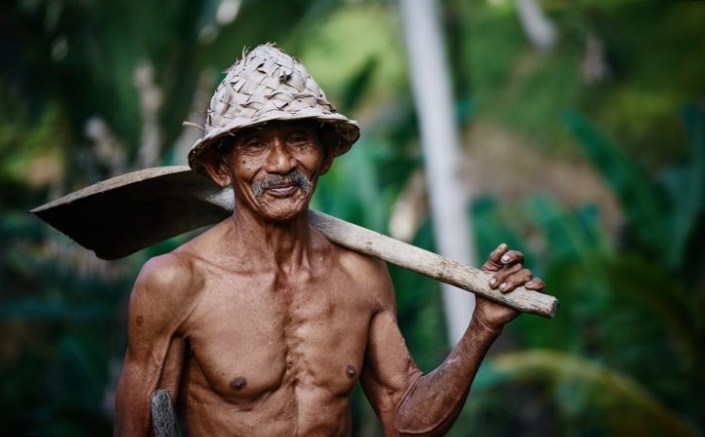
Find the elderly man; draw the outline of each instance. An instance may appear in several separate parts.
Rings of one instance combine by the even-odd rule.
[[[467,332],[445,361],[432,373],[423,374],[414,363],[396,322],[394,290],[384,263],[333,244],[308,224],[307,208],[319,178],[329,169],[334,157],[347,151],[360,135],[356,123],[337,113],[300,62],[270,45],[256,48],[231,68],[211,100],[204,137],[195,144],[188,157],[192,168],[207,175],[222,187],[232,185],[237,206],[232,216],[172,252],[146,262],[132,291],[129,308],[128,348],[118,388],[116,435],[147,435],[150,431],[150,398],[157,388],[166,388],[177,402],[188,436],[350,435],[350,394],[358,380],[378,415],[386,435],[436,435],[447,431],[461,409],[482,358],[503,327],[518,314],[513,309],[479,298]],[[482,268],[495,273],[490,286],[509,292],[520,285],[542,292],[545,284],[522,266],[522,255],[500,244]]]

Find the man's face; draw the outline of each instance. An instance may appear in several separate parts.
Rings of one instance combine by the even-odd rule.
[[[324,152],[316,130],[311,123],[275,121],[266,123],[265,126],[248,129],[237,134],[230,150],[223,155],[223,162],[230,174],[238,205],[242,207],[248,207],[267,220],[281,221],[289,219],[307,208],[319,176],[326,171],[330,163]]]

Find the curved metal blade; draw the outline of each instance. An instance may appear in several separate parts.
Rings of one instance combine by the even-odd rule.
[[[233,207],[233,190],[220,188],[208,178],[193,172],[188,166],[167,166],[147,169],[133,172],[100,182],[38,207],[30,211],[86,248],[94,251],[99,258],[108,260],[120,258],[164,240],[198,228],[219,222],[231,214]]]

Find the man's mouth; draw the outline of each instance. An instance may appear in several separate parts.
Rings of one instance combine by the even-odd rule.
[[[295,170],[286,175],[268,175],[265,179],[257,181],[253,184],[253,192],[256,198],[259,198],[266,193],[275,197],[281,198],[291,196],[299,189],[307,193],[311,186],[310,180],[300,171]]]
[[[281,184],[271,185],[265,189],[266,192],[274,197],[287,197],[292,195],[300,188],[301,188],[299,184],[295,183],[290,183],[286,184]]]

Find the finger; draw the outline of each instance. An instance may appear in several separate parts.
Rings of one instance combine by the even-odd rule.
[[[509,250],[504,253],[500,259],[500,262],[505,266],[516,264],[522,264],[524,260],[524,256],[522,252],[514,250]]]
[[[514,265],[506,267],[494,273],[494,274],[490,280],[489,284],[491,288],[496,289],[500,287],[510,276],[518,272],[524,268],[521,264],[514,264]]]
[[[530,280],[524,284],[525,288],[536,291],[541,292],[545,291],[545,284],[543,280],[539,278],[535,277]]]
[[[498,287],[502,293],[506,293],[512,291],[518,287],[525,284],[531,280],[533,275],[530,270],[525,268],[521,268],[518,272],[514,273],[505,279]]]
[[[501,261],[502,257],[507,251],[508,247],[505,243],[501,243],[490,255],[487,262],[483,263],[482,269],[486,271],[497,271],[502,269],[503,265]]]

